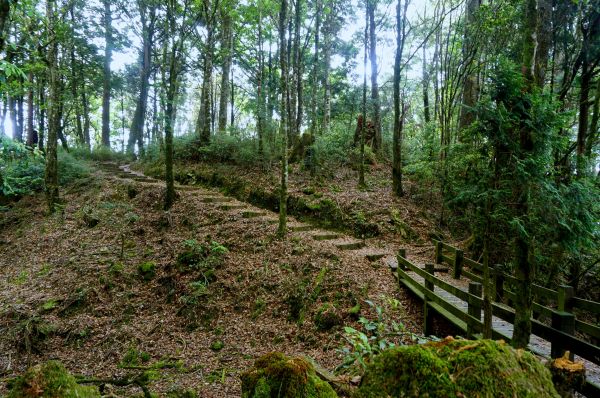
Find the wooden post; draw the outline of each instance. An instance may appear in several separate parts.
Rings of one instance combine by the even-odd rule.
[[[575,329],[575,318],[574,314],[562,311],[552,311],[552,317],[551,326],[555,329],[569,334],[573,334]],[[551,345],[551,358],[558,358],[563,356],[566,350],[561,338],[560,337],[552,340]],[[574,357],[573,353],[570,353],[569,358],[572,361]]]
[[[437,264],[441,264],[443,263],[443,259],[442,254],[443,245],[441,241],[435,241],[435,263]]]
[[[401,264],[400,258],[406,258],[406,249],[402,248],[398,250],[397,258],[397,262],[398,268],[403,270],[407,270],[407,268],[402,262]]]
[[[495,301],[500,302],[498,303],[503,303],[504,299],[504,275],[502,267],[499,263],[494,266],[494,279]]]
[[[473,302],[469,301],[468,304],[468,314],[481,321],[481,317],[482,311],[481,303],[477,302]],[[475,282],[470,282],[468,291],[471,294],[481,298],[482,296],[482,284]],[[467,323],[467,336],[472,338],[476,330],[478,329],[474,329],[473,326]]]
[[[423,307],[424,313],[423,332],[425,336],[433,335],[433,313],[432,309],[429,304],[429,301],[425,295],[424,299],[424,303]],[[425,271],[430,274],[434,276],[435,269],[434,264],[427,263],[425,266]],[[434,286],[432,282],[425,280],[425,288],[433,292],[434,290]]]
[[[558,291],[558,311],[552,311],[552,328],[556,329],[569,334],[574,334],[575,328],[575,316],[572,312],[572,300],[574,296],[574,291],[573,287],[565,285],[560,285]],[[560,338],[555,341],[553,339],[551,346],[551,357],[554,358],[562,357],[565,352],[565,348]],[[570,353],[569,357],[570,361],[574,359],[573,353]]]
[[[573,308],[572,301],[574,294],[574,288],[570,286],[566,285],[560,285],[558,289],[558,310],[560,311],[567,312],[571,313]]]
[[[430,274],[434,276],[435,268],[434,264],[428,263],[426,263],[425,266],[425,271]],[[425,287],[429,290],[434,291],[434,284],[430,281],[425,280]]]
[[[464,251],[457,249],[455,253],[453,276],[454,279],[459,279],[461,275],[462,271],[464,255]]]

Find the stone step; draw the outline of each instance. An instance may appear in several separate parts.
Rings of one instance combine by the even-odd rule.
[[[365,245],[363,241],[354,241],[350,242],[346,242],[336,243],[335,245],[338,249],[343,250],[358,250],[364,247]]]
[[[322,234],[318,234],[312,235],[312,239],[320,241],[329,240],[339,239],[340,237],[340,235],[339,234],[331,233],[320,233]]]
[[[316,229],[312,226],[307,224],[305,225],[294,225],[290,226],[290,229],[295,232],[301,232],[310,231],[314,229]]]
[[[246,206],[241,204],[225,204],[219,206],[219,209],[227,211],[232,210],[237,210],[246,208]]]
[[[368,261],[373,262],[381,259],[388,255],[387,253],[369,253],[365,254],[365,256]]]
[[[155,183],[159,182],[159,180],[151,178],[145,177],[136,177],[135,176],[134,181],[138,182],[147,183]]]
[[[257,211],[249,210],[247,211],[242,212],[242,217],[245,218],[253,218],[263,216],[267,213]]]
[[[202,199],[203,204],[204,203],[216,203],[229,202],[233,200],[232,198],[226,197],[206,197]]]

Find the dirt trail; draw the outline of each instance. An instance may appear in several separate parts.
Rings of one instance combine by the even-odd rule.
[[[169,213],[161,211],[164,183],[115,164],[103,164],[95,182],[64,194],[66,205],[62,212],[51,217],[45,216],[42,197],[19,202],[8,216],[10,220],[0,243],[0,300],[3,304],[0,320],[0,371],[7,377],[20,373],[30,364],[54,358],[62,361],[71,372],[92,376],[116,377],[129,371],[119,366],[128,353],[143,355],[150,365],[161,359],[181,361],[182,369],[160,369],[162,376],[151,384],[151,390],[163,394],[174,387],[195,389],[204,397],[228,397],[240,395],[239,375],[258,355],[275,350],[291,355],[309,355],[326,368],[334,369],[343,359],[337,349],[345,345],[340,324],[329,330],[320,330],[315,323],[316,314],[325,305],[334,305],[342,325],[361,328],[349,311],[355,304],[361,304],[360,315],[375,320],[376,314],[364,301],[369,300],[382,307],[387,321],[401,321],[410,332],[420,332],[420,312],[405,292],[399,290],[383,261],[399,248],[393,244],[378,243],[376,239],[358,240],[339,233],[320,239],[330,232],[290,218],[288,238],[276,240],[277,218],[276,214],[224,196],[215,190],[177,185],[178,199]],[[212,282],[205,291],[194,290],[196,279],[190,274],[179,274],[173,266],[184,242],[191,239],[201,242],[217,241],[229,249]],[[139,268],[146,263],[156,264],[156,276],[146,281],[141,279]],[[294,297],[304,299],[299,321],[290,320]],[[25,336],[33,342],[30,347],[18,346]],[[192,308],[189,300],[197,300]]]

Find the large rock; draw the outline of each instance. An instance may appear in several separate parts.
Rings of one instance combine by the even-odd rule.
[[[288,357],[281,353],[276,352],[267,354],[256,360],[253,368],[243,373],[241,377],[242,381],[242,398],[274,398],[278,397],[295,398],[336,398],[337,394],[328,383],[320,379],[316,374],[314,368],[306,359],[297,357],[293,358]]]
[[[559,397],[552,383],[550,372],[531,354],[522,350],[516,350],[501,341],[481,340],[476,341],[448,338],[442,341],[423,345],[403,346],[387,350],[374,358],[367,368],[356,395],[363,398],[372,397],[478,397],[503,398],[540,397],[555,398]]]
[[[97,388],[93,386],[82,386],[77,384],[75,379],[64,367],[60,362],[50,361],[49,362],[35,366],[27,370],[25,374],[17,378],[12,384],[7,398],[100,398],[100,394]]]

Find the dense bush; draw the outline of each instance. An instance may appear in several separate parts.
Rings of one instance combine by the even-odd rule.
[[[23,144],[14,141],[3,136],[0,140],[0,194],[7,197],[19,197],[44,190],[45,161],[44,154],[38,150],[29,148]],[[60,149],[58,155],[58,166],[59,184],[64,185],[85,177],[89,176],[89,168],[83,161]]]
[[[80,159],[104,162],[109,161],[127,162],[131,160],[131,156],[122,152],[114,151],[104,146],[98,146],[91,150],[81,147],[77,147],[70,149],[70,152],[75,158]]]

